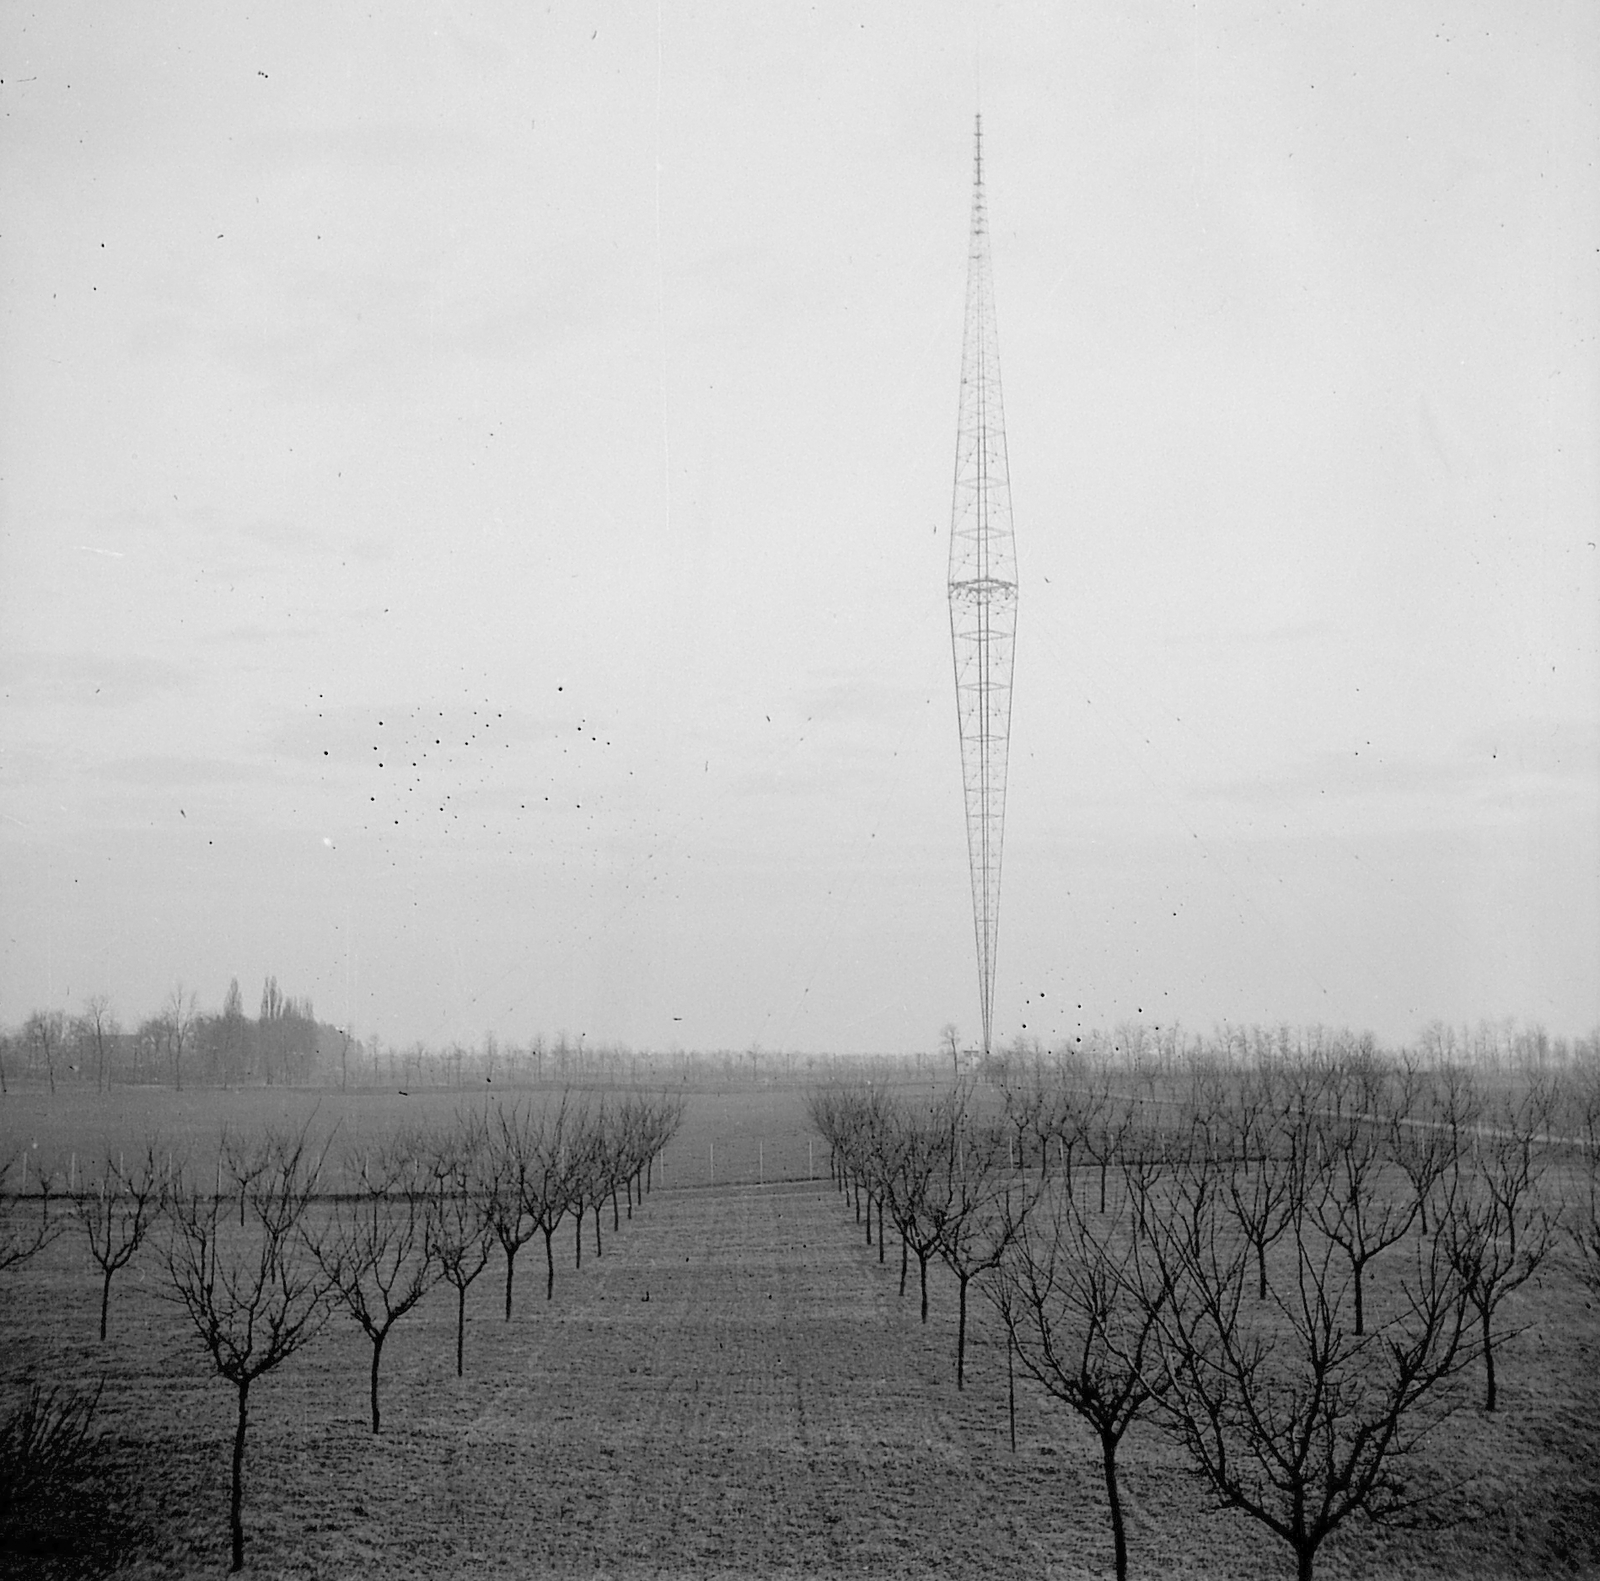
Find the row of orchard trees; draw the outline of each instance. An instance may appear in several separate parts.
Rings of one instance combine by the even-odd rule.
[[[1320,1544],[1355,1513],[1381,1518],[1410,1505],[1429,1478],[1421,1448],[1432,1427],[1468,1401],[1463,1372],[1480,1369],[1485,1410],[1497,1408],[1496,1351],[1507,1329],[1506,1301],[1548,1263],[1563,1262],[1600,1290],[1600,1081],[1575,1079],[1564,1093],[1539,1076],[1494,1084],[1461,1067],[1396,1064],[1350,1051],[1315,1063],[1200,1068],[1158,1079],[1105,1065],[1037,1069],[998,1088],[964,1086],[917,1102],[862,1084],[814,1091],[811,1120],[829,1145],[831,1172],[885,1258],[885,1223],[900,1238],[900,1292],[916,1259],[926,1322],[928,1263],[942,1260],[958,1283],[956,1385],[965,1383],[968,1290],[981,1292],[1005,1342],[1014,1446],[1016,1365],[1098,1436],[1119,1579],[1128,1562],[1117,1471],[1118,1446],[1137,1420],[1169,1433],[1222,1504],[1255,1519],[1290,1545],[1301,1577],[1309,1578]]]
[[[555,1235],[566,1221],[572,1226],[575,1265],[581,1268],[586,1225],[597,1257],[603,1252],[603,1215],[608,1206],[614,1231],[651,1188],[655,1164],[682,1122],[682,1099],[636,1097],[588,1106],[563,1096],[542,1108],[509,1105],[459,1113],[447,1129],[407,1130],[335,1151],[335,1138],[316,1146],[306,1130],[242,1138],[224,1133],[214,1166],[176,1163],[157,1139],[132,1158],[108,1158],[91,1177],[30,1182],[15,1163],[0,1168],[0,1273],[24,1262],[61,1234],[79,1234],[97,1275],[100,1339],[106,1340],[113,1278],[151,1243],[164,1266],[166,1293],[186,1315],[215,1372],[237,1391],[230,1515],[233,1570],[243,1567],[242,1476],[250,1391],[257,1381],[310,1341],[332,1314],[341,1312],[358,1325],[369,1343],[368,1398],[372,1433],[381,1431],[380,1366],[385,1343],[397,1323],[440,1284],[456,1292],[455,1370],[463,1374],[466,1293],[500,1251],[504,1264],[504,1317],[511,1320],[517,1254],[538,1236],[546,1249],[546,1300],[555,1298]]]

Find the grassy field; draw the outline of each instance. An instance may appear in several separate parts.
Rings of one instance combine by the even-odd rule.
[[[158,1135],[175,1159],[189,1158],[203,1176],[215,1159],[221,1131],[250,1136],[268,1125],[295,1128],[309,1122],[317,1137],[334,1137],[339,1145],[389,1133],[401,1125],[446,1126],[458,1110],[482,1110],[504,1104],[540,1107],[558,1101],[556,1088],[493,1091],[443,1088],[349,1091],[270,1088],[184,1090],[138,1087],[97,1094],[65,1089],[54,1097],[40,1087],[10,1093],[0,1108],[0,1160],[23,1148],[30,1154],[30,1180],[44,1167],[64,1179],[105,1155],[142,1146],[146,1135]],[[666,1152],[666,1182],[673,1187],[748,1184],[828,1176],[826,1151],[809,1131],[800,1089],[767,1084],[693,1090],[681,1130]],[[626,1087],[570,1088],[573,1099],[594,1107],[626,1096]],[[642,1089],[652,1096],[681,1089]]]
[[[366,1423],[366,1340],[337,1313],[316,1343],[256,1386],[246,1470],[247,1573],[263,1576],[860,1576],[1085,1577],[1111,1574],[1111,1547],[1094,1444],[1072,1418],[1019,1381],[1018,1450],[1009,1448],[1004,1353],[980,1327],[964,1394],[954,1388],[954,1280],[935,1274],[930,1324],[918,1324],[914,1287],[898,1300],[896,1246],[881,1267],[842,1197],[807,1175],[804,1095],[794,1088],[695,1093],[659,1187],[597,1260],[572,1271],[570,1235],[550,1305],[530,1261],[511,1323],[500,1320],[499,1257],[469,1295],[465,1380],[453,1375],[454,1298],[445,1286],[396,1327],[384,1357],[384,1432],[374,1439]],[[99,1574],[113,1556],[130,1577],[223,1574],[232,1399],[161,1289],[160,1261],[145,1252],[114,1286],[110,1339],[99,1345],[94,1273],[80,1241],[69,1236],[0,1281],[0,1380],[9,1399],[25,1378],[104,1385],[101,1414],[112,1456],[96,1508],[111,1532],[105,1559],[0,1554],[4,1574]],[[1554,1266],[1510,1314],[1522,1331],[1503,1348],[1501,1412],[1462,1411],[1440,1438],[1437,1456],[1463,1482],[1439,1508],[1437,1528],[1394,1532],[1358,1526],[1329,1542],[1317,1572],[1329,1577],[1600,1575],[1600,1325],[1577,1285]],[[359,1136],[420,1115],[447,1116],[462,1097],[119,1092],[111,1102],[7,1098],[4,1141],[57,1160],[138,1142],[157,1123],[179,1149],[212,1150],[224,1110],[235,1129],[305,1118]],[[1136,1425],[1123,1449],[1132,1573],[1186,1578],[1292,1575],[1287,1549],[1244,1520],[1209,1508],[1178,1453],[1155,1431]]]

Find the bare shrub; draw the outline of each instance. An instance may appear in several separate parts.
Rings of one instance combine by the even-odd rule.
[[[34,1383],[20,1402],[0,1419],[0,1530],[13,1531],[20,1518],[35,1527],[46,1521],[66,1496],[94,1471],[102,1446],[102,1437],[92,1431],[103,1385],[90,1392],[69,1391]]]

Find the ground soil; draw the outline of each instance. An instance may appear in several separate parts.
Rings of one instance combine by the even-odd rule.
[[[822,1182],[679,1184],[669,1177],[616,1236],[604,1215],[605,1253],[573,1272],[571,1224],[562,1226],[555,1302],[544,1302],[542,1240],[520,1257],[514,1318],[501,1321],[503,1263],[497,1257],[469,1296],[466,1379],[454,1377],[454,1294],[443,1286],[395,1329],[383,1361],[384,1432],[367,1431],[365,1337],[337,1313],[317,1342],[254,1390],[246,1475],[247,1575],[297,1577],[1097,1577],[1111,1574],[1111,1541],[1095,1444],[1071,1417],[1019,1380],[1018,1449],[1009,1447],[1004,1353],[978,1319],[966,1391],[954,1388],[954,1281],[935,1273],[929,1325],[918,1324],[914,1276],[902,1302],[895,1244],[882,1265],[845,1199]],[[110,1340],[96,1343],[96,1289],[81,1244],[68,1237],[0,1283],[0,1383],[9,1399],[27,1377],[105,1385],[101,1415],[109,1444],[97,1513],[76,1517],[76,1552],[0,1552],[6,1575],[219,1576],[227,1570],[227,1476],[233,1398],[162,1291],[160,1262],[146,1254],[114,1286]],[[1328,1544],[1317,1573],[1333,1577],[1600,1575],[1600,1451],[1595,1316],[1573,1281],[1555,1271],[1521,1301],[1500,1365],[1505,1407],[1492,1418],[1468,1406],[1439,1439],[1438,1460],[1461,1485],[1436,1507],[1435,1529],[1393,1532],[1358,1526]],[[1292,1576],[1288,1548],[1239,1516],[1211,1509],[1177,1451],[1154,1430],[1135,1427],[1123,1449],[1132,1574],[1201,1578]],[[768,1100],[757,1129],[802,1138],[803,1099]],[[739,1124],[732,1097],[697,1122],[731,1138]],[[679,1175],[703,1141],[686,1126]]]

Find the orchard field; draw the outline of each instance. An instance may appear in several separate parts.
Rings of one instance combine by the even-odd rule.
[[[545,1300],[544,1245],[536,1238],[518,1263],[514,1311],[505,1319],[501,1252],[467,1291],[463,1377],[455,1376],[456,1293],[440,1283],[395,1324],[383,1351],[383,1429],[370,1430],[367,1335],[338,1309],[311,1342],[253,1385],[242,1488],[247,1573],[265,1576],[1108,1576],[1114,1569],[1097,1437],[1018,1368],[1012,1447],[1005,1330],[981,1297],[971,1302],[964,1388],[956,1389],[957,1282],[936,1258],[929,1268],[929,1321],[921,1323],[915,1272],[900,1296],[898,1237],[870,1245],[853,1196],[837,1189],[802,1086],[751,1084],[685,1091],[681,1124],[654,1161],[650,1190],[634,1208],[603,1206],[603,1256],[586,1230],[578,1269],[570,1220],[556,1240],[554,1299]],[[112,1284],[107,1340],[98,1340],[100,1276],[76,1227],[0,1275],[0,1385],[9,1404],[32,1382],[101,1391],[94,1426],[106,1436],[87,1480],[66,1494],[70,1525],[8,1529],[0,1574],[183,1576],[227,1573],[233,1398],[170,1292],[161,1224]],[[1319,1577],[1600,1575],[1600,1330],[1590,1296],[1558,1246],[1500,1311],[1499,1408],[1482,1410],[1480,1375],[1468,1368],[1447,1384],[1461,1395],[1428,1449],[1445,1490],[1407,1524],[1346,1523],[1320,1550]],[[0,1115],[0,1158],[21,1150],[62,1189],[112,1156],[134,1156],[153,1134],[204,1183],[218,1177],[219,1138],[307,1127],[335,1159],[413,1127],[445,1127],[461,1108],[553,1106],[550,1094],[129,1091],[104,1097],[11,1092]],[[1171,1438],[1136,1420],[1120,1450],[1130,1574],[1222,1578],[1294,1575],[1289,1550],[1255,1523],[1218,1507]],[[905,1105],[937,1096],[907,1084]]]

